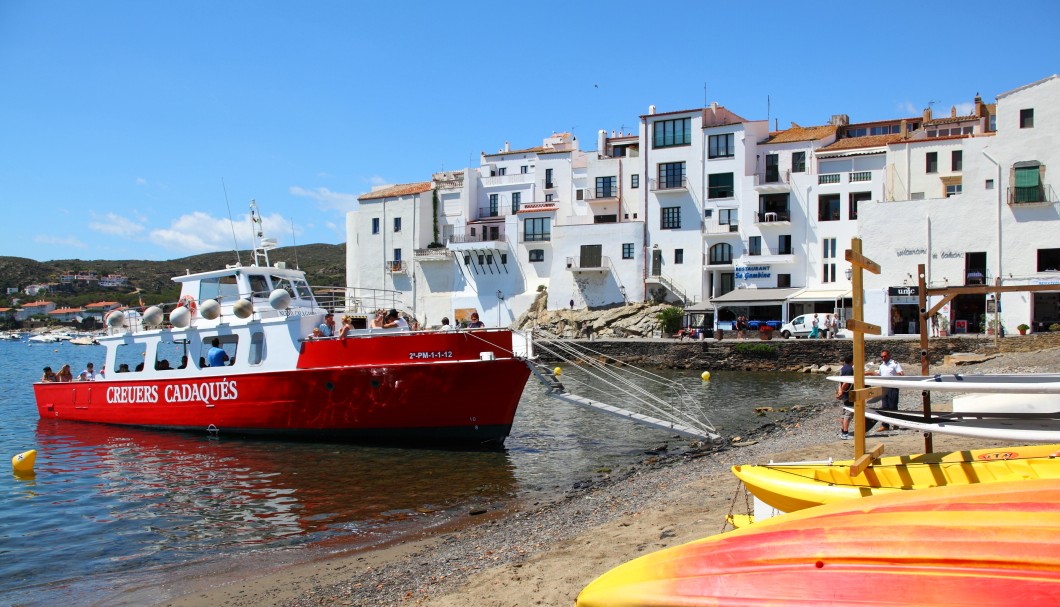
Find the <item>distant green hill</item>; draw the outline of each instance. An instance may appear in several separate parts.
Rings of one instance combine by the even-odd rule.
[[[107,300],[136,305],[141,297],[146,304],[175,301],[179,292],[179,286],[171,280],[173,276],[222,268],[237,261],[236,253],[231,251],[204,254],[166,261],[124,260],[56,260],[41,262],[25,258],[0,256],[0,294],[8,288],[24,289],[27,285],[42,283],[60,283],[60,275],[81,272],[93,272],[99,275],[114,274],[128,276],[130,287],[120,289],[92,287],[77,284],[72,289],[49,292],[44,298],[61,306],[75,307],[96,301]],[[312,244],[274,249],[269,252],[270,263],[285,262],[289,268],[299,267],[306,272],[310,285],[346,285],[345,267],[346,245]],[[251,251],[239,251],[242,265],[248,265],[254,260]],[[14,296],[26,301],[33,299],[23,293]],[[4,296],[0,301],[10,302],[11,296]]]

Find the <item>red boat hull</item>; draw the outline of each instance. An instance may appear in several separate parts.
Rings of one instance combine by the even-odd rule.
[[[511,357],[511,333],[503,332],[398,335],[304,343],[295,369],[219,375],[216,369],[173,371],[171,377],[132,380],[121,376],[100,382],[38,383],[33,386],[41,419],[59,419],[173,429],[330,440],[380,441],[411,440],[474,442],[502,442],[509,432],[529,371],[525,362]]]

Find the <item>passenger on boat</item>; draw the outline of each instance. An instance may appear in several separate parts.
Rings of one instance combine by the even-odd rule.
[[[145,366],[144,362],[139,362],[136,366],[134,370],[136,372],[140,372],[144,370],[144,366]]]
[[[55,382],[59,379],[50,366],[45,366],[43,369],[43,375],[40,381],[43,382]]]
[[[439,328],[440,331],[450,331],[454,328],[450,325],[450,321],[448,317],[443,317],[441,320],[441,325]]]
[[[383,327],[386,328],[396,328],[403,331],[409,330],[409,324],[400,315],[396,309],[391,309],[387,315]]]
[[[126,373],[131,372],[127,363],[120,363],[116,373]]]
[[[315,327],[307,338],[309,340],[322,339],[324,335],[320,327]]]
[[[58,373],[57,377],[57,381],[62,382],[69,382],[73,381],[72,372],[69,364],[64,364]]]
[[[92,381],[96,379],[96,374],[94,370],[93,362],[88,362],[85,369],[78,375],[78,381]]]
[[[468,328],[483,328],[485,327],[484,323],[480,320],[479,315],[476,311],[471,314],[471,320],[468,324]]]
[[[185,356],[182,356],[180,366],[179,364],[178,369],[183,369],[187,368],[189,361],[189,359],[187,355],[183,355]]]
[[[324,337],[333,337],[336,333],[336,327],[333,313],[327,313],[324,318],[324,322],[319,325],[319,329]]]
[[[338,329],[337,337],[342,338],[348,337],[350,331],[353,330],[353,318],[350,316],[344,316],[342,320],[342,326]]]
[[[374,317],[369,326],[369,328],[383,328],[385,323],[386,317],[385,313],[382,309],[376,310],[376,312]]]
[[[163,359],[156,362],[155,369],[158,370],[172,370],[171,364],[167,359]]]
[[[229,360],[229,355],[221,348],[219,339],[215,337],[211,342],[211,347],[208,351],[206,357],[210,367],[219,367],[224,366],[224,363]]]

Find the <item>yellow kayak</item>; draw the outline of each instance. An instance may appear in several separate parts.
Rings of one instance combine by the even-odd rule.
[[[752,494],[764,503],[786,513],[853,498],[933,487],[1044,478],[1060,478],[1060,445],[1051,444],[887,457],[878,459],[860,475],[850,476],[851,461],[777,463],[764,465],[736,465],[731,469]]]

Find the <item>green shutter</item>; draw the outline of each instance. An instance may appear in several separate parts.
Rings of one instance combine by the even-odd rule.
[[[1027,167],[1025,168],[1016,168],[1015,173],[1015,187],[1037,187],[1039,184],[1039,167]]]

